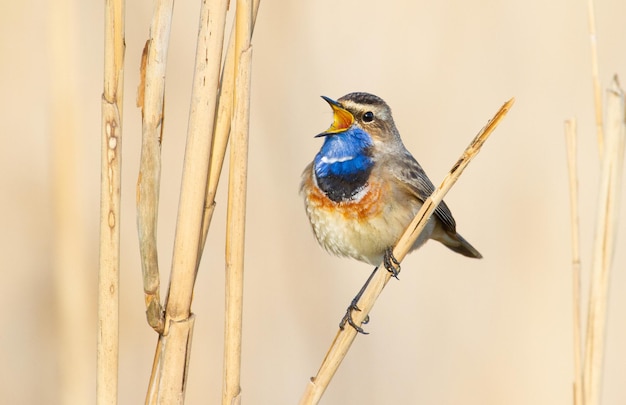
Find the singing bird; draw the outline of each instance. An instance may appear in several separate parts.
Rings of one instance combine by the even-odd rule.
[[[316,238],[321,246],[335,255],[349,257],[374,265],[395,260],[389,253],[422,205],[434,190],[434,186],[420,165],[406,148],[395,125],[390,108],[382,99],[369,93],[354,92],[335,100],[322,96],[332,109],[334,114],[333,122],[329,129],[316,136],[324,138],[324,143],[312,162],[306,167],[302,175],[301,192],[304,197],[306,211]],[[437,240],[453,251],[472,258],[482,258],[481,254],[456,231],[456,224],[451,212],[445,202],[441,202],[411,250],[417,249],[429,239]]]

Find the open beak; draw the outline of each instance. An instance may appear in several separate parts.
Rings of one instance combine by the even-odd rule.
[[[320,96],[331,106],[334,115],[333,122],[329,129],[315,136],[317,137],[321,137],[342,132],[348,130],[352,125],[354,121],[354,116],[348,111],[338,102],[325,96]]]

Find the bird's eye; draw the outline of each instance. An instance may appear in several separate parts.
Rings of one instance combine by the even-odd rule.
[[[369,111],[368,111],[363,114],[363,118],[362,118],[364,122],[369,122],[373,121],[374,117],[374,116],[373,112]]]

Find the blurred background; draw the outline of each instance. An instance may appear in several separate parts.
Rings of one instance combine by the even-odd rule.
[[[483,260],[469,260],[432,241],[406,258],[399,281],[392,280],[372,311],[368,336],[359,336],[323,398],[324,404],[571,404],[573,374],[570,222],[563,120],[577,116],[579,127],[582,253],[584,275],[590,268],[600,164],[595,134],[586,3],[582,1],[406,1],[402,2],[344,1],[286,2],[262,0],[254,35],[242,379],[243,401],[249,404],[296,404],[309,378],[316,373],[346,307],[371,271],[369,265],[330,256],[315,243],[298,192],[301,172],[323,143],[312,136],[327,128],[333,117],[321,95],[337,98],[351,91],[367,91],[383,97],[390,105],[405,143],[437,185],[468,143],[505,100],[516,97],[515,106],[446,198],[462,234],[485,255]],[[0,149],[0,255],[4,261],[0,291],[3,325],[0,335],[0,396],[6,404],[94,403],[100,158],[100,104],[103,80],[103,3],[66,1],[0,3],[0,132],[5,146]],[[135,189],[140,151],[141,115],[135,105],[141,51],[148,36],[153,3],[127,0],[123,158],[119,404],[143,403],[157,338],[145,320],[135,216]],[[178,2],[175,6],[168,62],[159,227],[160,260],[164,296],[170,266],[193,70],[199,2]],[[223,328],[224,246],[226,199],[223,179],[196,286],[193,307],[196,319],[186,403],[213,404],[220,402]],[[626,273],[626,252],[617,248],[611,283],[603,397],[606,404],[626,403]],[[596,4],[600,78],[604,89],[614,73],[626,75],[626,1],[610,0]],[[59,370],[69,364],[73,372],[70,398],[60,396],[64,383]],[[72,266],[75,275],[66,280],[55,275],[56,266]],[[75,307],[77,315],[67,320],[60,313],[63,306]],[[626,221],[621,221],[618,246],[626,235]],[[74,241],[69,252],[58,249],[66,240]],[[583,300],[586,304],[588,277],[583,276]]]

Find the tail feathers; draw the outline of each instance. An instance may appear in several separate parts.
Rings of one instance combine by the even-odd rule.
[[[448,234],[446,240],[441,242],[447,247],[453,251],[468,257],[473,258],[482,258],[482,256],[468,241],[463,238],[460,234],[456,233],[455,235]]]

